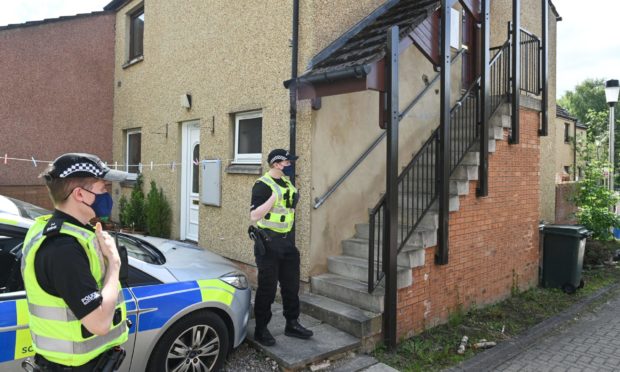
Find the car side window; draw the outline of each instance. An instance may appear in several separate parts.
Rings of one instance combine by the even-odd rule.
[[[129,266],[128,271],[128,278],[127,283],[128,287],[135,287],[159,284],[163,283],[150,275],[132,266]]]

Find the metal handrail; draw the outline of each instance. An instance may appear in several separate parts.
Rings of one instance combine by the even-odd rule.
[[[318,209],[335,191],[348,177],[367,157],[380,143],[386,137],[386,131],[383,131],[371,144],[358,158],[328,190],[321,196],[315,198],[314,209]],[[440,75],[439,72],[425,87],[399,115],[399,120],[401,120],[420,100],[430,89],[430,87],[439,79]],[[465,49],[461,49],[451,58],[451,63],[454,63],[457,58],[462,55]]]
[[[399,210],[400,242],[398,243],[397,254],[401,251],[438,196],[437,183],[439,172],[439,163],[437,154],[439,150],[439,126],[420,149],[398,177],[397,181],[401,206]],[[479,136],[478,128],[480,112],[478,108],[479,102],[479,85],[480,79],[477,79],[460,98],[451,109],[451,133],[455,133],[454,138],[466,140],[465,142],[457,141],[452,142],[451,151],[451,166],[450,173],[453,173],[460,161],[474,144]],[[368,292],[373,292],[384,276],[381,270],[381,241],[386,231],[385,226],[380,225],[381,217],[385,212],[386,197],[385,193],[369,212]],[[379,241],[375,243],[375,233]],[[460,112],[465,112],[465,116],[461,116]]]
[[[439,175],[439,126],[425,142],[397,179],[401,207],[399,211],[400,240],[397,251],[401,251],[438,196],[437,183]],[[478,140],[485,140],[489,134],[480,132],[481,113],[480,106],[480,76],[461,97],[451,109],[450,132],[454,134],[455,141],[451,140],[450,151],[450,174],[452,174],[467,153]],[[385,238],[386,230],[381,221],[385,216],[386,197],[384,194],[373,208],[369,210],[368,290],[371,294],[385,276],[381,270],[382,242]],[[502,46],[491,48],[498,51],[490,61],[491,95],[496,97],[491,100],[490,114],[493,114],[509,91],[510,42],[506,41]]]

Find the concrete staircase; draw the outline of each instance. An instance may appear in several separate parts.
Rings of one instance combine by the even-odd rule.
[[[315,333],[310,340],[300,340],[285,336],[281,305],[272,306],[274,316],[269,327],[276,340],[276,346],[264,347],[253,340],[254,320],[248,325],[248,338],[249,342],[275,360],[283,371],[296,371],[314,363],[339,358],[346,354],[350,355],[356,351],[365,352],[373,347],[381,331],[384,294],[384,289],[381,285],[368,294],[368,248],[370,228],[368,222],[355,225],[355,236],[342,241],[342,255],[328,257],[328,272],[311,278],[311,291],[300,295],[301,315],[300,322]],[[404,288],[413,285],[412,269],[425,265],[425,249],[437,245],[438,209],[436,201],[423,218],[397,257],[397,288]],[[460,196],[469,194],[470,182],[478,179],[479,147],[476,143],[465,156],[450,178],[450,191],[449,212],[458,212]],[[488,139],[490,152],[494,152],[496,140],[503,140],[503,129],[510,127],[510,106],[504,103],[492,117]],[[367,362],[368,356],[354,356],[350,366],[343,370],[366,370],[377,361]],[[428,196],[408,194],[399,198],[407,206],[413,205],[409,199],[424,198]],[[419,164],[418,167],[434,167],[434,160],[426,164]]]
[[[381,330],[381,315],[383,311],[384,291],[380,285],[373,293],[368,293],[368,263],[369,223],[362,223],[355,226],[356,234],[352,237],[342,241],[342,255],[328,257],[328,272],[311,277],[311,293],[301,294],[301,303],[303,312],[349,334],[362,339],[362,344],[376,336]],[[435,201],[397,257],[397,280],[398,288],[404,288],[413,284],[412,269],[425,265],[425,248],[436,246],[438,223],[437,203]],[[479,144],[475,144],[465,156],[450,178],[450,193],[449,210],[456,213],[459,209],[459,197],[470,193],[470,181],[478,180]],[[510,106],[502,103],[491,119],[488,137],[490,152],[495,152],[496,141],[504,138],[504,128],[510,128]],[[403,199],[406,205],[414,205],[407,202],[407,198],[421,198],[425,196],[409,194],[399,197],[399,204]],[[418,167],[434,167],[434,161],[429,164],[419,164]]]

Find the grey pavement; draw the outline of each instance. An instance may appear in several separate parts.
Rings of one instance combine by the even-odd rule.
[[[496,347],[484,352],[452,369],[456,371],[506,371],[511,372],[532,371],[620,371],[620,291],[618,285],[598,292],[555,317],[543,322],[516,339],[504,342]],[[590,306],[601,300],[605,301],[601,304]]]

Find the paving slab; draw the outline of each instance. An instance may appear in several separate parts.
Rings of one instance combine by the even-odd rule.
[[[354,356],[350,359],[340,365],[336,368],[329,371],[331,372],[355,372],[362,371],[378,363],[377,359],[371,356],[363,354],[359,354]]]
[[[350,335],[331,326],[324,323],[308,327],[314,332],[314,336],[309,339],[305,340],[287,336],[283,334],[273,335],[277,343],[273,346],[266,347],[254,341],[254,330],[252,325],[248,330],[247,340],[254,346],[273,359],[283,368],[289,370],[294,370],[302,368],[316,361],[322,360],[334,355],[340,354],[350,350],[357,349],[361,344],[359,339]]]

